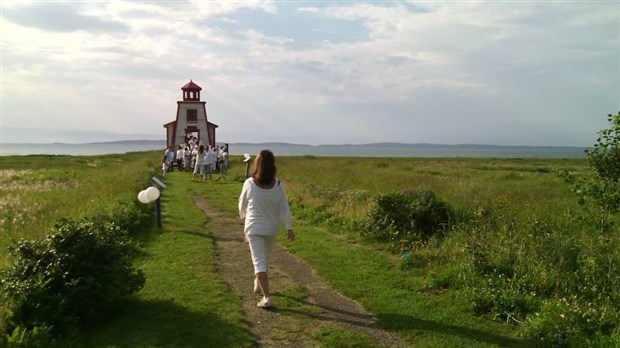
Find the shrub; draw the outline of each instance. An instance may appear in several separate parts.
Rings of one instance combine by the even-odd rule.
[[[550,346],[557,341],[558,335],[562,336],[568,346],[583,347],[617,347],[620,343],[620,328],[619,324],[620,316],[615,304],[610,302],[604,303],[595,303],[582,299],[576,295],[545,301],[540,311],[528,318],[526,327],[528,335]]]
[[[514,277],[510,278],[500,274],[498,275],[491,275],[483,277],[477,285],[474,285],[467,289],[466,295],[473,307],[475,313],[480,315],[485,314],[490,314],[495,319],[520,321],[525,319],[527,315],[540,308],[540,301],[537,297],[536,293],[529,288],[529,284],[522,278]]]
[[[513,319],[524,326],[528,335],[541,341],[544,346],[559,345],[597,347],[618,346],[620,327],[620,259],[617,223],[617,214],[620,209],[620,113],[616,116],[609,115],[610,129],[599,132],[598,144],[587,152],[591,170],[579,177],[566,172],[562,173],[577,194],[583,211],[567,211],[562,220],[554,222],[536,217],[530,221],[509,219],[491,209],[480,210],[481,214],[475,214],[465,249],[470,259],[469,267],[472,271],[464,275],[465,293],[477,314],[489,314],[498,319]]]
[[[108,219],[98,217],[93,220],[80,220],[62,219],[55,224],[52,235],[41,241],[25,240],[19,241],[9,248],[14,260],[13,265],[2,273],[0,283],[6,299],[9,312],[7,332],[15,332],[16,327],[23,333],[38,327],[51,328],[54,334],[59,334],[76,328],[81,325],[96,322],[115,309],[131,295],[141,289],[144,284],[145,278],[141,271],[134,270],[131,262],[137,250],[128,237],[128,232],[122,229]]]
[[[31,348],[46,347],[54,346],[55,341],[51,334],[51,328],[46,326],[36,326],[31,329],[29,329],[19,326],[14,328],[12,333],[6,335],[4,343],[8,347],[27,347]],[[0,338],[0,343],[3,343],[3,339]]]
[[[371,239],[384,242],[390,242],[394,247],[402,249],[401,245],[410,245],[426,240],[432,235],[446,231],[450,223],[450,210],[447,204],[435,196],[433,192],[424,190],[416,191],[408,190],[402,193],[392,193],[379,196],[371,208],[367,217],[360,227],[363,235]]]
[[[620,112],[616,115],[608,114],[608,120],[611,125],[609,129],[600,130],[599,134],[598,143],[594,145],[594,148],[587,151],[590,167],[597,175],[591,182],[589,194],[598,201],[601,206],[607,211],[616,212],[620,211]]]
[[[620,277],[619,241],[586,226],[582,226],[569,216],[562,224],[536,219],[529,222],[514,222],[504,225],[497,223],[472,227],[464,249],[469,257],[469,272],[459,279],[463,282],[465,294],[477,314],[488,314],[497,319],[513,319],[521,321],[525,320],[528,334],[551,346],[559,332],[567,343],[578,339],[593,340],[611,339],[609,335],[620,329]],[[582,341],[574,346],[592,346]],[[527,235],[531,238],[522,238]]]
[[[597,141],[593,148],[586,150],[591,171],[580,177],[565,171],[559,172],[572,187],[573,191],[578,195],[578,202],[585,207],[585,213],[602,232],[614,230],[614,215],[620,211],[620,112],[616,115],[608,114],[608,120],[611,128],[600,131]],[[595,206],[594,210],[589,206]]]
[[[129,231],[133,233],[139,231],[149,225],[153,221],[152,206],[149,205],[134,202],[130,203],[119,203],[114,206],[108,216],[105,215],[97,217],[102,221],[111,220],[123,231]]]

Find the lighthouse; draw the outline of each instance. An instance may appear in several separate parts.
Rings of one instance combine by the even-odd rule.
[[[167,147],[172,147],[176,149],[179,145],[186,144],[192,136],[197,138],[201,144],[215,146],[215,130],[218,126],[208,121],[206,109],[206,102],[200,100],[200,91],[203,89],[191,80],[181,88],[183,100],[177,102],[177,110],[175,120],[165,124]]]

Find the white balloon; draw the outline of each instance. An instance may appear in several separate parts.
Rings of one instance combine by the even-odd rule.
[[[146,189],[146,196],[150,202],[154,201],[159,198],[160,194],[160,191],[155,187],[152,186]]]
[[[138,195],[138,199],[141,203],[145,203],[145,204],[150,202],[147,196],[147,194],[146,190],[142,190]]]

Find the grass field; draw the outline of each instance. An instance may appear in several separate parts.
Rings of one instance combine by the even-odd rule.
[[[533,344],[519,337],[524,334],[523,317],[493,314],[474,316],[469,291],[473,283],[487,278],[476,278],[471,267],[472,241],[483,244],[487,266],[509,265],[511,272],[528,281],[532,291],[547,291],[546,298],[552,299],[559,295],[556,288],[564,285],[562,269],[552,266],[563,250],[587,250],[593,232],[587,223],[569,218],[581,210],[569,188],[557,174],[558,169],[579,173],[587,170],[587,160],[507,159],[338,158],[305,156],[277,158],[278,176],[286,183],[299,241],[288,248],[292,252],[306,260],[335,288],[377,314],[380,325],[418,346],[526,346]],[[93,346],[119,345],[166,346],[181,342],[194,332],[215,331],[222,333],[221,337],[209,337],[224,346],[252,346],[252,340],[239,317],[239,304],[229,297],[210,259],[213,245],[208,233],[200,230],[205,218],[191,203],[190,192],[201,194],[226,214],[236,215],[236,204],[245,170],[242,158],[232,157],[228,178],[235,184],[189,183],[189,173],[173,172],[167,180],[171,188],[163,193],[165,229],[142,237],[146,255],[138,260],[138,267],[146,270],[147,284],[134,304],[114,322],[104,328],[87,331],[78,341]],[[17,238],[42,238],[57,219],[63,216],[83,216],[107,209],[123,195],[133,195],[150,184],[148,178],[157,173],[160,151],[119,155],[85,157],[51,156],[3,157],[0,175],[2,246]],[[453,207],[455,226],[446,234],[415,248],[413,263],[404,268],[400,256],[384,244],[368,242],[352,229],[353,222],[363,220],[379,194],[420,189],[431,190]],[[618,257],[616,250],[607,265],[595,257],[592,262],[603,269],[614,271]],[[186,274],[197,274],[198,282],[179,288]],[[1,265],[10,262],[4,247],[0,252]],[[618,245],[618,232],[609,236],[612,245]],[[149,339],[148,331],[160,333]]]
[[[134,195],[148,185],[150,176],[154,174],[160,159],[157,152],[138,152],[121,155],[89,156],[54,156],[50,155],[30,156],[0,157],[0,227],[2,231],[0,235],[0,245],[7,245],[11,240],[20,238],[37,239],[43,238],[58,219],[65,216],[82,217],[108,210],[121,199]],[[6,248],[0,251],[0,267],[7,264]]]

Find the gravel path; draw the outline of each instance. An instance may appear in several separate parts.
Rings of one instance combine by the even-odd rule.
[[[310,336],[321,328],[337,326],[347,330],[362,332],[371,336],[381,345],[388,347],[405,347],[410,345],[404,343],[396,336],[377,327],[374,316],[363,309],[360,304],[338,293],[317,276],[310,266],[277,245],[272,256],[269,275],[274,307],[268,310],[257,308],[256,304],[261,296],[252,292],[254,275],[248,246],[244,239],[242,222],[226,215],[211,207],[203,197],[195,196],[194,201],[210,218],[207,228],[214,236],[217,247],[217,261],[221,274],[232,290],[241,300],[245,317],[250,330],[255,336],[260,347],[316,347],[317,343]],[[309,295],[301,303],[295,299],[287,298],[283,292],[288,289],[293,289],[299,285],[309,290]]]

